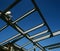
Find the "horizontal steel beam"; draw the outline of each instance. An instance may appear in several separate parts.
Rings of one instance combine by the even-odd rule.
[[[28,51],[28,50],[16,44],[13,45],[20,49],[22,48],[24,51]]]
[[[17,39],[19,39],[23,37],[23,35],[21,35],[20,33],[16,35],[0,43],[0,45],[4,45],[8,43],[11,43]]]
[[[48,32],[48,30],[46,30],[44,31],[39,33],[29,37],[31,39],[37,36],[44,34]]]
[[[37,42],[45,39],[50,38],[50,34],[45,36],[44,36],[40,38],[33,40],[33,42]],[[60,31],[55,32],[53,33],[53,37],[59,35],[60,33]]]
[[[35,27],[33,27],[33,28],[26,31],[23,33],[25,34],[37,29],[43,27],[44,25],[44,23],[43,23]]]
[[[47,48],[51,50],[51,49],[60,48],[60,43],[54,43],[56,44],[47,45],[49,46],[44,46],[44,48]]]
[[[0,27],[0,32],[6,28],[7,27],[9,26],[7,24],[5,25],[1,28]]]
[[[37,46],[33,46],[33,47],[28,49],[28,51],[31,51],[37,48]]]
[[[35,10],[35,8],[31,10],[22,16],[16,20],[11,23],[15,23],[21,20],[26,17],[30,14],[34,12]],[[6,25],[1,28],[0,27],[0,31],[4,30],[7,26],[8,27],[7,23]]]
[[[24,47],[32,43],[29,41],[28,42],[22,45],[21,47]]]
[[[41,11],[41,10],[36,3],[35,0],[31,0],[33,4],[36,9],[36,10],[39,14],[43,21],[47,27],[51,35],[49,36],[52,37],[53,36],[52,32],[50,28],[45,19]]]
[[[29,15],[35,11],[35,8],[33,8],[33,9],[29,11],[23,15],[13,22],[11,23],[15,23],[21,20]]]

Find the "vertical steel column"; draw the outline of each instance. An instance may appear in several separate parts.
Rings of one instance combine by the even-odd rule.
[[[36,11],[38,11],[38,12],[46,26],[47,26],[48,29],[51,34],[50,38],[51,37],[53,36],[52,32],[47,23],[42,13],[41,12],[41,11],[38,7],[35,1],[36,0],[31,0],[34,5],[35,9],[36,7]]]

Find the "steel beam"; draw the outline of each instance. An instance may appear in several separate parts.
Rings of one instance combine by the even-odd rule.
[[[22,36],[20,33],[16,35],[0,43],[0,45],[5,45],[5,44],[14,42],[19,39],[23,38],[23,34]]]
[[[18,22],[26,17],[35,11],[35,8],[33,8],[33,9],[29,11],[17,19],[12,23],[14,23]]]
[[[47,23],[41,11],[37,5],[35,1],[36,0],[31,0],[34,5],[34,6],[36,9],[36,10],[39,14],[43,21],[47,27],[51,35],[50,37],[54,36],[53,35],[52,32]]]
[[[32,43],[29,41],[28,42],[22,45],[21,47],[24,47]]]
[[[44,48],[48,48],[49,50],[57,48],[60,48],[60,43],[54,43],[56,44],[47,45],[49,46],[44,46]]]
[[[31,39],[37,36],[44,34],[48,32],[48,30],[46,30],[44,31],[39,33],[29,37]]]
[[[11,23],[14,21],[7,19],[10,17],[6,15],[5,15],[2,11],[0,16],[2,16],[0,18],[3,20],[9,25],[13,28],[20,33],[22,34],[20,35],[22,35],[32,42],[32,43],[41,49],[41,50],[46,51],[42,46],[40,46],[36,43],[35,43],[30,39],[29,38],[26,34],[24,34],[20,27],[16,24]]]
[[[29,15],[35,11],[35,8],[33,8],[33,9],[29,11],[25,14],[16,20],[11,23],[14,23],[18,22]],[[8,27],[7,23],[6,25],[4,25],[1,29],[0,27],[0,31],[4,30],[7,26]]]
[[[43,27],[44,25],[44,23],[43,23],[35,27],[33,27],[33,28],[26,31],[23,33],[25,34],[37,29]]]
[[[37,39],[33,40],[33,42],[37,42],[45,39],[50,38],[50,34],[47,35]],[[53,33],[53,37],[59,35],[60,35],[60,31],[55,32]]]

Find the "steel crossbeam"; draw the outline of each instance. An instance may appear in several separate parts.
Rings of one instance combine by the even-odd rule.
[[[47,23],[41,11],[37,5],[35,1],[36,0],[31,0],[34,5],[34,6],[36,9],[36,10],[39,14],[43,21],[47,27],[49,31],[51,34],[50,38],[51,37],[53,36],[52,32]]]
[[[54,43],[56,44],[47,45],[49,46],[44,46],[44,48],[47,48],[51,50],[51,49],[60,48],[60,43]]]
[[[44,34],[48,32],[48,30],[46,30],[44,31],[39,33],[29,37],[31,39],[40,35]]]
[[[38,43],[35,43],[30,39],[29,39],[28,35],[27,37],[25,33],[24,35],[24,33],[21,29],[17,24],[13,24],[12,22],[14,21],[7,19],[10,17],[6,15],[5,15],[2,11],[0,16],[2,16],[1,19],[3,20],[9,25],[13,28],[24,36],[32,42],[33,42],[33,44],[40,48],[41,50],[46,51],[42,46],[37,44]]]
[[[33,42],[37,42],[45,39],[50,38],[50,34],[47,35],[37,39],[33,40]],[[60,31],[55,32],[53,33],[53,37],[59,35],[60,35]]]
[[[30,40],[28,43],[24,44],[20,47],[18,45],[14,44],[15,46],[19,48],[23,48],[24,47],[32,42],[35,46],[36,47],[31,48],[30,51],[33,49],[34,49],[34,51],[36,50],[34,48],[38,47],[39,48],[43,51],[47,51],[46,50],[45,48],[52,49],[59,47],[60,47],[60,43],[46,46],[44,47],[43,47],[37,42],[48,38],[50,38],[56,36],[60,34],[60,31],[59,31],[52,33],[51,28],[50,30],[49,26],[46,21],[41,11],[37,5],[35,1],[36,0],[31,0],[34,5],[34,8],[23,15],[14,21],[10,19],[9,20],[10,16],[6,15],[5,13],[11,9],[22,0],[17,0],[13,3],[3,11],[0,11],[0,18],[6,22],[7,24],[1,28],[0,27],[0,31],[1,31],[7,27],[10,26],[16,30],[16,31],[20,33],[6,40],[1,43],[0,44],[0,45],[4,46],[3,45],[10,43],[14,43],[24,37],[25,37],[29,40]],[[18,22],[23,19],[25,18],[32,13],[34,12],[37,11],[42,19],[43,21],[43,23],[36,26],[26,31],[22,30],[22,28],[17,25],[16,22]],[[39,28],[44,27],[42,26],[46,26],[48,30],[43,31],[39,33],[32,36],[28,36],[30,35],[28,33],[33,31]],[[49,32],[51,33],[45,36],[43,36],[39,38],[33,40],[33,38],[38,37],[36,36],[42,35],[48,33]],[[13,47],[11,47],[11,51],[13,51]],[[5,46],[4,48],[6,48]]]
[[[18,22],[26,17],[31,14],[35,11],[35,8],[33,8],[33,9],[29,11],[17,19],[12,23],[14,23]]]
[[[0,45],[5,45],[5,44],[14,42],[19,39],[23,38],[23,34],[22,36],[20,33],[16,35],[0,43]]]

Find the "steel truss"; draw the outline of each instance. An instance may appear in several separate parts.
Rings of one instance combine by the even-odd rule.
[[[0,31],[4,30],[6,27],[10,26],[13,28],[18,32],[20,33],[0,43],[0,46],[4,48],[9,49],[9,51],[14,51],[15,49],[14,48],[16,48],[16,51],[18,50],[19,51],[20,49],[21,51],[30,51],[34,49],[34,51],[36,51],[37,46],[38,48],[40,48],[42,51],[46,51],[46,49],[44,48],[53,49],[53,48],[60,47],[59,45],[60,43],[57,44],[49,45],[44,47],[39,44],[38,41],[44,40],[48,38],[50,38],[60,34],[60,31],[57,31],[57,32],[52,33],[51,29],[49,27],[43,15],[41,12],[40,8],[37,5],[36,3],[35,0],[31,0],[34,6],[35,7],[14,21],[13,20],[9,19],[11,17],[5,14],[6,12],[13,8],[15,5],[18,4],[19,2],[22,2],[20,0],[16,0],[13,4],[10,5],[9,7],[4,10],[4,11],[0,11],[0,17],[2,20],[5,21],[7,24],[1,28],[0,28]],[[42,19],[43,21],[44,22],[26,31],[23,30],[21,27],[18,26],[16,23],[22,20],[31,14],[34,13],[36,10]],[[31,36],[28,34],[29,32],[36,30],[36,29],[41,28],[45,26],[47,27],[47,30],[45,30],[41,32],[36,34],[35,35]],[[26,43],[21,46],[18,46],[17,44],[14,43],[25,37],[30,41]],[[27,50],[24,47],[27,46],[28,44],[33,43],[33,48],[31,48],[31,49]],[[50,32],[50,34],[48,34],[48,35],[44,36],[37,39],[36,39],[33,40],[33,38],[37,37],[37,36],[43,35],[47,33]],[[13,46],[12,48],[11,46]],[[7,46],[7,45],[9,45]],[[10,46],[8,47],[8,46]],[[18,50],[19,49],[19,50]],[[22,50],[21,50],[22,49]]]

